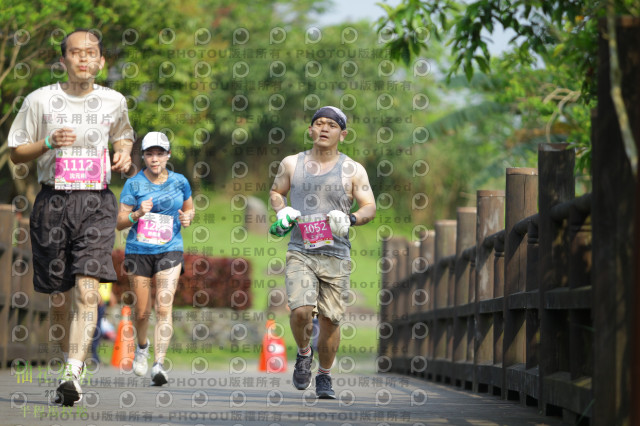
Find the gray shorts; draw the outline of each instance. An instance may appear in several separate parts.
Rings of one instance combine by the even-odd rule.
[[[117,202],[113,193],[108,189],[96,191],[66,191],[56,190],[44,184],[36,198],[30,218],[30,233],[33,256],[34,278],[33,277],[35,291],[43,293],[64,292],[74,287],[76,275],[84,275],[96,278],[101,282],[111,282],[117,279],[112,259],[112,255],[115,239],[115,229],[117,218]]]
[[[348,296],[347,292],[350,286],[351,260],[347,260],[325,255],[289,250],[286,255],[285,284],[288,297],[288,306],[292,310],[302,306],[314,306],[314,313],[322,315],[330,319],[333,323],[338,324],[344,315],[345,307],[345,301]]]

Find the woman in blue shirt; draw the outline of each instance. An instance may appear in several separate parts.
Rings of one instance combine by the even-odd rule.
[[[117,229],[121,230],[131,226],[126,242],[124,267],[130,278],[130,284],[136,297],[134,323],[137,333],[137,342],[133,370],[136,375],[144,376],[148,370],[149,344],[147,333],[152,304],[150,296],[151,281],[155,277],[157,289],[155,300],[156,323],[154,337],[154,363],[151,370],[152,385],[160,386],[168,382],[168,378],[163,363],[173,331],[172,322],[172,305],[179,278],[184,269],[183,242],[180,229],[190,225],[194,215],[190,184],[183,175],[169,171],[166,167],[170,154],[169,139],[161,132],[149,132],[142,141],[142,155],[145,167],[133,177],[127,180],[121,193]]]

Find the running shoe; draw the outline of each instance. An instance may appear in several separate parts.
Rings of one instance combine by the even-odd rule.
[[[168,374],[164,369],[162,363],[155,363],[152,367],[151,372],[152,386],[162,386],[168,382]]]
[[[330,375],[322,374],[316,376],[316,396],[321,399],[336,399],[335,393],[332,387],[332,379]]]
[[[134,373],[138,376],[143,376],[147,373],[148,369],[149,348],[150,346],[149,340],[147,338],[147,346],[142,350],[136,342],[136,348],[135,355],[133,363],[133,369]]]
[[[297,354],[295,366],[293,374],[293,383],[295,387],[299,390],[304,390],[310,387],[312,374],[311,370],[311,366],[313,359],[314,352],[311,347],[311,352],[309,356],[302,356],[299,354]]]
[[[59,385],[56,391],[56,396],[55,403],[65,406],[74,406],[74,402],[80,402],[83,396],[78,377],[74,376],[69,366],[67,366],[63,375],[59,381]],[[84,365],[82,370],[84,372]]]

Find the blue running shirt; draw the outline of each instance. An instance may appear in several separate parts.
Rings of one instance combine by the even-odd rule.
[[[153,206],[151,212],[166,215],[173,216],[173,238],[165,244],[161,245],[145,243],[137,240],[137,223],[132,224],[127,237],[125,254],[158,254],[173,251],[183,251],[183,240],[180,231],[181,227],[178,210],[182,208],[184,202],[192,195],[189,183],[183,175],[168,170],[168,179],[163,183],[158,185],[151,183],[145,175],[144,169],[125,182],[120,198],[121,203],[132,206],[134,211],[138,210],[142,201],[152,198]]]

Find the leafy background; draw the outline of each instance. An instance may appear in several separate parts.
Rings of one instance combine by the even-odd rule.
[[[535,167],[539,142],[569,142],[578,152],[576,194],[590,190],[590,110],[596,106],[594,80],[597,20],[609,13],[639,15],[637,2],[618,0],[608,4],[595,0],[581,2],[480,0],[476,2],[403,0],[394,6],[378,3],[386,15],[377,22],[360,21],[320,27],[313,17],[336,10],[330,1],[295,0],[257,0],[249,5],[228,0],[160,0],[66,1],[41,0],[33,2],[5,0],[0,11],[0,180],[2,203],[11,203],[26,215],[38,189],[34,163],[27,168],[11,164],[6,142],[9,129],[24,96],[37,88],[65,78],[58,64],[60,39],[68,32],[79,27],[95,29],[104,42],[107,64],[97,81],[121,92],[127,97],[132,124],[140,140],[148,131],[166,131],[172,141],[171,167],[188,177],[201,202],[195,225],[207,227],[211,239],[194,244],[192,230],[185,230],[187,249],[214,256],[240,252],[252,260],[256,283],[268,274],[270,260],[284,257],[285,243],[269,241],[265,235],[251,234],[242,243],[233,234],[244,218],[233,206],[239,197],[254,196],[265,201],[279,159],[311,146],[304,134],[314,110],[321,105],[338,105],[348,114],[350,135],[340,149],[366,166],[379,205],[376,221],[357,230],[353,239],[357,303],[351,308],[375,315],[358,326],[362,346],[375,337],[381,236],[402,235],[416,242],[419,229],[431,228],[435,220],[455,217],[456,207],[474,206],[477,189],[503,189],[505,167]],[[513,40],[500,56],[491,55],[486,44],[498,27],[513,31]],[[269,310],[265,288],[255,288],[255,311]],[[117,194],[126,177],[115,175],[112,186]],[[283,276],[274,276],[274,288],[282,288]],[[278,321],[286,326],[286,312],[278,312]],[[133,159],[141,165],[137,150]]]

